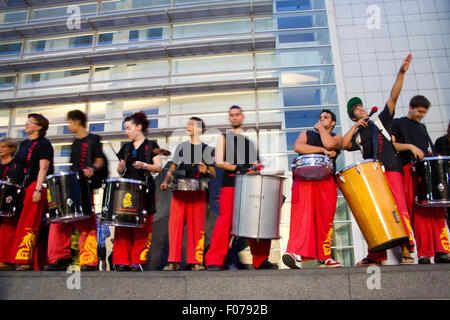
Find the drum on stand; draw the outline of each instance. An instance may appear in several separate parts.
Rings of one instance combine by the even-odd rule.
[[[387,181],[384,174],[384,170],[379,161],[369,159],[351,165],[336,174],[336,181],[347,202],[370,249],[374,252],[382,251],[408,242],[409,238],[401,219],[400,215]]]
[[[19,216],[21,212],[24,198],[24,189],[20,186],[7,181],[0,181],[0,217],[8,217]]]
[[[284,177],[268,175],[238,175],[235,180],[234,205],[233,219],[231,233],[235,236],[258,239],[280,239],[279,226],[280,222],[281,208],[284,201],[283,190]]]
[[[47,187],[47,192],[48,212],[46,215],[50,223],[63,223],[84,220],[92,217],[95,213],[91,198],[90,187],[87,179],[80,177],[80,173],[71,171],[72,172],[63,172],[47,176],[45,183]]]
[[[294,159],[291,165],[291,168],[293,172],[293,176],[300,178],[304,180],[319,180],[323,179],[332,175],[333,171],[333,162],[328,156],[320,154],[308,154],[306,155],[302,155],[295,158]]]
[[[203,178],[188,178],[180,176],[174,175],[173,174],[172,178],[168,181],[167,187],[171,190],[174,191],[196,191],[200,190],[203,191],[208,189],[208,180],[207,180]]]
[[[418,205],[426,207],[450,207],[450,157],[446,156],[438,156],[434,157],[426,157],[416,163],[413,168],[415,179],[417,186],[417,193],[415,197],[415,200]]]
[[[104,189],[102,205],[102,211],[99,215],[100,224],[111,226],[130,227],[138,228],[143,227],[146,221],[146,212],[144,208],[145,199],[148,191],[146,183],[142,181],[138,180],[122,178],[108,178],[106,182]]]

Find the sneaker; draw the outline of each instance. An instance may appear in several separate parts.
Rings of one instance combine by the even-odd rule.
[[[205,270],[205,267],[201,264],[192,264],[191,266],[191,270],[194,271],[200,271]]]
[[[0,271],[10,271],[15,270],[15,265],[10,263],[0,263]]]
[[[44,266],[43,270],[48,271],[63,271],[67,270],[67,269],[72,262],[72,258],[59,258],[55,263],[51,263]]]
[[[130,270],[130,266],[122,264],[120,265],[116,265],[116,266],[115,270],[118,271],[128,271]]]
[[[302,267],[302,262],[300,256],[290,253],[286,253],[282,255],[282,260],[285,265],[292,269],[301,269]]]
[[[418,264],[431,264],[431,261],[429,257],[420,257],[418,260]]]
[[[221,271],[221,267],[218,265],[208,265],[207,267],[206,265],[206,270],[209,271]]]
[[[439,252],[435,254],[434,261],[436,264],[441,263],[450,263],[450,255],[446,253],[441,253]]]
[[[96,271],[98,270],[98,266],[84,265],[82,265],[80,269],[82,271]]]
[[[131,268],[131,271],[134,272],[142,272],[144,271],[141,264],[133,264]]]
[[[268,259],[266,259],[258,268],[254,268],[259,270],[264,269],[278,269],[278,265],[276,264],[274,264],[268,261]]]
[[[342,265],[338,262],[334,261],[334,260],[330,258],[326,260],[318,260],[319,264],[320,262],[319,268],[330,268],[341,267]]]
[[[163,271],[176,271],[180,269],[180,267],[179,263],[175,262],[169,262],[163,269]]]

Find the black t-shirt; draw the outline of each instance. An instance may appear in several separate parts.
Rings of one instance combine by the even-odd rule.
[[[80,139],[75,138],[72,145],[70,159],[72,165],[71,169],[75,171],[81,171],[87,167],[92,167],[93,163],[96,158],[101,158],[103,154],[101,140],[100,136],[92,134]],[[90,141],[90,146],[88,145]]]
[[[224,154],[225,159],[224,160],[230,164],[234,165],[238,165],[242,166],[246,168],[250,168],[254,162],[259,161],[259,155],[255,146],[248,138],[240,134],[237,134],[233,132],[228,132],[224,135],[226,147]],[[228,171],[224,170],[222,187],[235,187],[235,172]]]
[[[209,166],[214,165],[214,148],[211,147],[204,143],[198,144],[193,144],[189,141],[185,141],[177,145],[172,162],[177,165],[177,170],[181,170],[185,171],[186,177],[191,178],[198,178],[202,176],[199,172],[198,168],[198,164],[202,162]]]
[[[307,140],[307,144],[310,145],[320,147],[324,147],[319,133],[316,131],[309,130],[306,132]],[[336,160],[340,153],[340,150],[335,150],[336,154],[336,156],[332,158],[331,159],[333,163],[333,174],[335,173],[336,169]],[[336,136],[336,133],[331,132],[330,134],[332,137]],[[321,153],[319,154],[324,154],[322,153]]]
[[[395,137],[397,142],[401,143],[412,144],[421,149],[424,154],[428,154],[431,150],[430,151],[430,146],[428,133],[425,125],[419,122],[412,120],[407,117],[401,117],[393,120],[392,129],[392,133]],[[410,151],[403,151],[399,153],[402,164],[403,165],[414,161],[414,157]]]
[[[14,162],[12,159],[11,161],[5,164],[1,164],[0,162],[0,180],[7,180],[11,173],[10,169],[11,170],[13,170],[14,166]]]
[[[369,121],[368,127],[359,127],[352,138],[352,144],[350,151],[361,150],[364,159],[376,158],[382,163],[387,171],[394,171],[402,173],[403,172],[398,153],[395,149],[392,142],[388,140],[388,139],[376,125],[373,121]],[[392,127],[393,117],[390,113],[387,103],[384,108],[375,121],[380,123],[386,130],[385,134],[390,137],[392,133]],[[373,151],[376,145],[377,150]]]
[[[436,153],[439,155],[446,156],[450,156],[450,147],[449,140],[447,135],[440,137],[435,141],[435,145],[434,145]]]
[[[44,137],[40,137],[31,141],[29,139],[22,141],[14,158],[16,165],[12,179],[16,183],[20,184],[23,182],[25,187],[27,187],[33,182],[37,180],[39,169],[39,164],[40,160],[50,160],[50,165],[46,175],[53,174],[54,170],[53,165],[54,150],[49,140]]]

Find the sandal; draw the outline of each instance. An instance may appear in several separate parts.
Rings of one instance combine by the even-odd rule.
[[[403,265],[410,264],[414,264],[414,258],[413,258],[410,256],[402,256],[402,258],[400,264]]]
[[[356,264],[357,267],[364,266],[373,266],[371,265],[381,266],[383,265],[382,261],[377,261],[366,258],[364,258]]]

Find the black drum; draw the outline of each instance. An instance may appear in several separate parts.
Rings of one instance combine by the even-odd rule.
[[[146,221],[146,212],[144,208],[147,191],[147,186],[144,181],[122,178],[108,178],[104,189],[102,207],[102,211],[99,218],[101,224],[110,226],[133,227],[143,227]]]
[[[449,187],[450,183],[450,157],[446,156],[437,156],[435,157],[426,157],[414,165],[415,177],[417,184],[417,194],[415,198],[417,204],[421,206],[430,207],[443,207],[450,206],[450,192]]]
[[[24,195],[24,189],[18,185],[11,183],[7,181],[0,181],[0,217],[8,217],[19,216],[23,205]]]
[[[71,222],[88,219],[93,216],[95,212],[92,202],[89,183],[87,179],[81,178],[79,173],[75,172],[61,172],[61,173],[48,176],[46,177],[48,210],[47,217],[50,223],[62,223]]]

